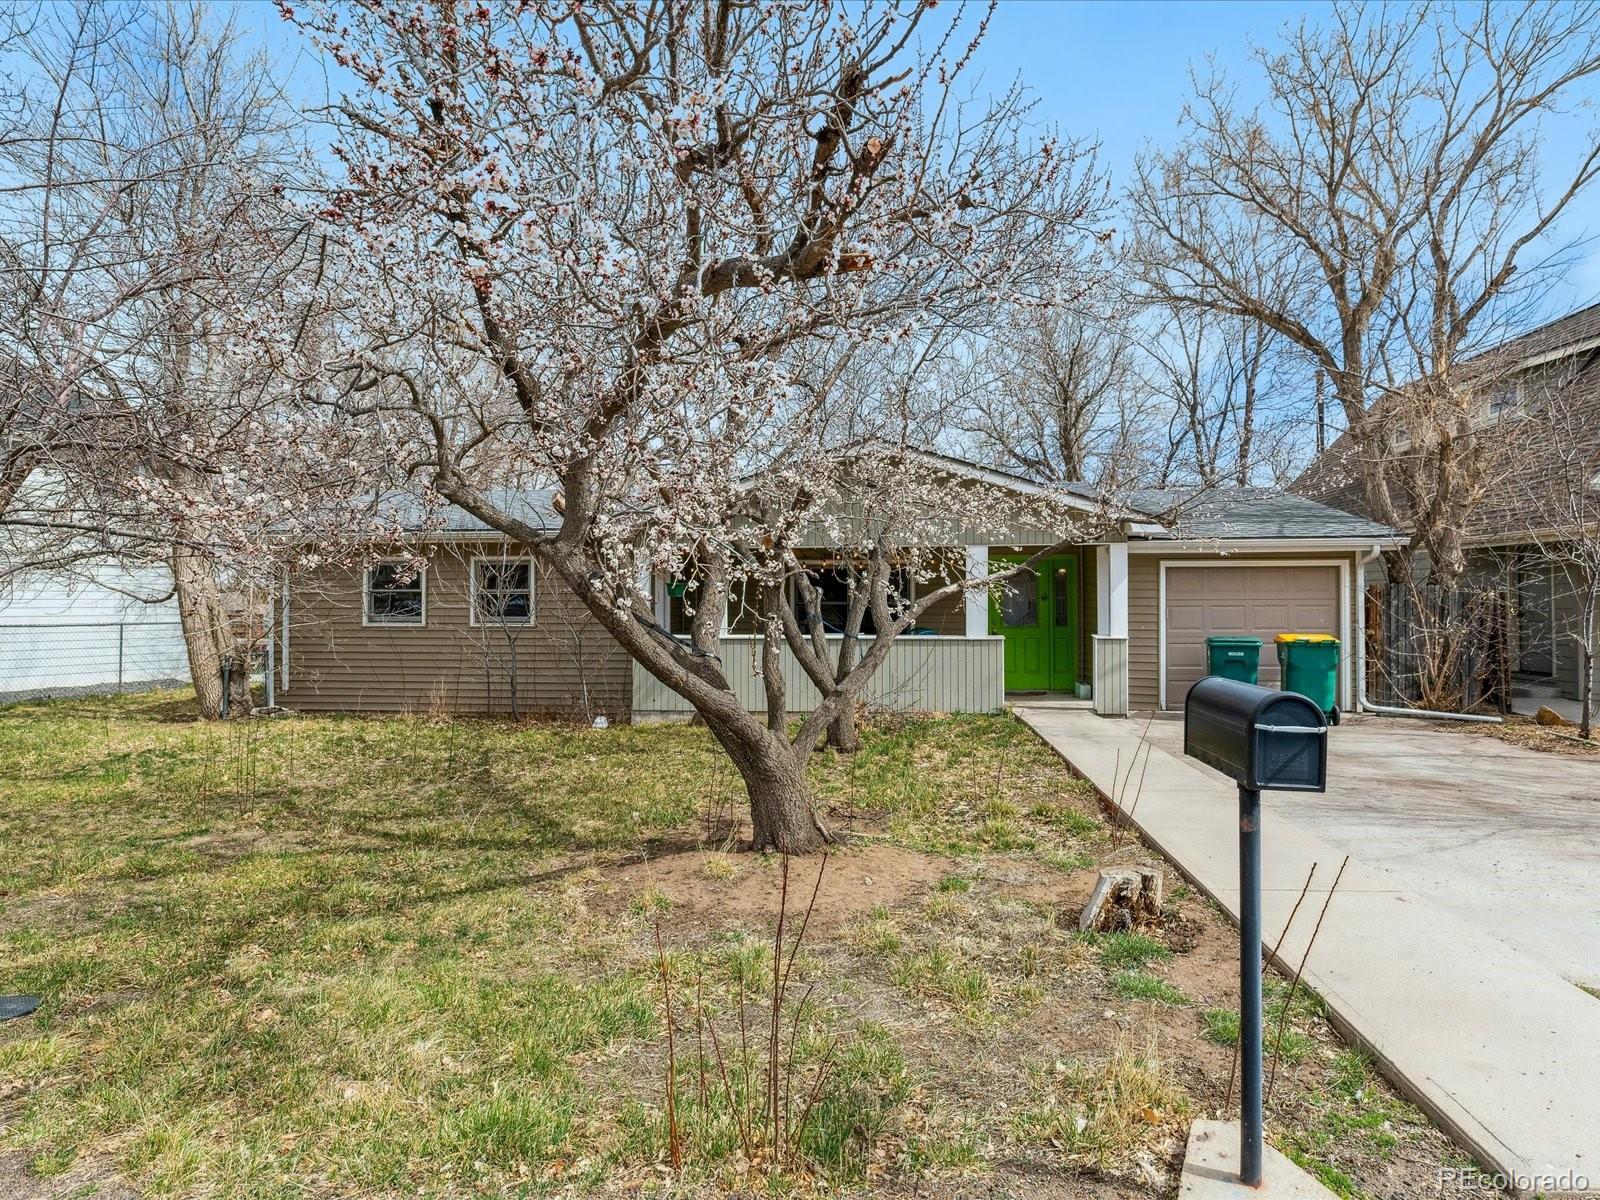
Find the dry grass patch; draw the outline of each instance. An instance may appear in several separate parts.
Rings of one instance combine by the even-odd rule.
[[[1134,1177],[1158,1187],[1165,1183],[1166,1173],[1159,1165],[1173,1156],[1175,1140],[1185,1136],[1191,1104],[1185,1091],[1174,1082],[1158,1054],[1155,1037],[1137,1048],[1127,1037],[1120,1039],[1106,1057],[1090,1061],[1055,1062],[1038,1085],[1036,1102],[1017,1115],[1013,1129],[1020,1140],[1058,1150],[1068,1162],[1102,1173]]]
[[[592,729],[468,719],[294,717],[216,727],[194,722],[182,695],[29,704],[0,709],[0,954],[7,988],[44,996],[40,1017],[0,1027],[0,1195],[129,1186],[148,1196],[275,1200],[286,1197],[720,1195],[767,1174],[760,1150],[743,1145],[736,1109],[757,1099],[763,1032],[756,998],[771,973],[779,864],[732,851],[741,802],[736,776],[703,729],[669,726]],[[1099,865],[1147,860],[1149,851],[1110,839],[1093,796],[1017,721],[1001,717],[900,718],[868,724],[858,755],[819,755],[812,773],[828,819],[854,843],[832,860],[783,1013],[797,1081],[830,1062],[796,1160],[772,1185],[793,1194],[993,1196],[1053,1189],[1076,1200],[1159,1196],[1175,1166],[1172,1123],[1221,1108],[1230,1049],[1207,1037],[1213,1012],[1233,1008],[1234,934],[1207,906],[1179,890],[1162,928],[1109,938],[1080,938],[1074,920]],[[1354,1068],[1311,1000],[1291,1010],[1295,1051],[1274,1098],[1272,1136],[1351,1197],[1423,1195],[1446,1152],[1441,1139],[1373,1076],[1354,1087]],[[659,924],[671,982],[683,1161],[673,1172],[664,1100],[669,1044],[654,933]],[[715,1027],[721,1053],[697,1043],[691,1009]],[[702,1073],[720,1058],[734,1086],[702,1090]],[[790,888],[807,897],[813,865],[796,863]]]
[[[1558,754],[1583,757],[1600,755],[1600,740],[1581,738],[1576,725],[1542,726],[1530,717],[1518,714],[1507,714],[1502,724],[1472,723],[1468,731],[1529,749]],[[1452,731],[1456,731],[1459,726],[1451,726]]]

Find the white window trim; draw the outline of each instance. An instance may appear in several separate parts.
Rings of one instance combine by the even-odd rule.
[[[1493,426],[1513,417],[1522,410],[1525,398],[1523,380],[1516,379],[1499,388],[1489,391],[1484,398],[1481,416],[1475,424]],[[1494,403],[1497,396],[1509,393],[1509,400],[1504,409],[1495,412]]]
[[[422,596],[422,613],[419,621],[373,620],[370,606],[371,588],[371,575],[374,568],[389,565],[409,565],[409,559],[380,559],[364,568],[361,600],[362,622],[363,627],[390,629],[417,629],[426,627],[428,618],[428,587],[429,567],[425,564],[419,568],[417,576]]]
[[[1167,682],[1167,627],[1166,610],[1167,576],[1169,569],[1194,569],[1244,567],[1338,567],[1340,660],[1338,691],[1343,712],[1354,712],[1353,687],[1354,671],[1365,669],[1362,660],[1365,648],[1353,646],[1350,639],[1351,589],[1351,562],[1349,558],[1325,559],[1264,559],[1247,558],[1210,561],[1164,560],[1159,563],[1157,609],[1158,637],[1158,710],[1168,711]]]
[[[537,623],[537,571],[532,556],[500,555],[473,555],[469,561],[469,626],[477,628],[531,628]],[[478,590],[477,569],[480,562],[505,563],[526,563],[529,568],[529,615],[526,621],[483,621],[479,619],[476,600]]]

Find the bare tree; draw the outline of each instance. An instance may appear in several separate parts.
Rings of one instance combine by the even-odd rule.
[[[1161,484],[1180,483],[1210,487],[1280,481],[1293,459],[1286,441],[1303,427],[1303,414],[1292,400],[1295,388],[1285,380],[1281,338],[1253,320],[1181,308],[1165,313],[1166,319],[1145,341],[1151,392],[1167,405],[1169,433],[1159,472]],[[1153,308],[1145,316],[1155,319],[1161,312]]]
[[[1555,170],[1555,186],[1540,194],[1539,122],[1600,71],[1600,9],[1586,2],[1405,8],[1339,4],[1325,30],[1303,23],[1287,32],[1281,49],[1256,53],[1270,100],[1245,108],[1220,74],[1198,79],[1179,148],[1140,160],[1131,194],[1143,284],[1151,296],[1174,307],[1254,320],[1305,355],[1326,376],[1347,428],[1349,469],[1359,474],[1370,515],[1411,532],[1410,547],[1391,556],[1391,573],[1408,580],[1412,552],[1426,552],[1436,584],[1453,583],[1464,566],[1460,531],[1488,475],[1485,446],[1474,422],[1484,376],[1458,387],[1455,365],[1494,336],[1510,309],[1529,294],[1525,254],[1587,189],[1600,169],[1600,140]]]
[[[982,320],[998,301],[1047,305],[1080,288],[1093,260],[1097,189],[1075,146],[1027,133],[1028,102],[1016,91],[977,105],[954,93],[969,48],[952,42],[954,24],[931,29],[925,4],[824,6],[539,1],[435,6],[398,16],[381,4],[295,6],[295,19],[361,83],[333,115],[344,176],[317,204],[365,277],[351,291],[371,333],[360,353],[326,360],[327,401],[355,423],[396,432],[396,461],[433,491],[532,551],[641,665],[693,705],[740,770],[750,795],[756,848],[805,853],[826,840],[803,772],[809,753],[922,611],[981,582],[963,577],[898,608],[889,599],[893,571],[922,568],[949,522],[908,533],[901,515],[925,504],[933,473],[907,455],[844,453],[829,424],[845,364]],[[825,693],[822,704],[791,729],[781,651],[812,655],[784,614],[809,544],[858,564],[876,621],[875,638]],[[721,669],[721,615],[736,592],[757,612],[766,712],[749,714]],[[648,578],[694,572],[704,590],[692,633],[675,638],[656,621]],[[534,528],[490,501],[489,485],[554,485],[561,501],[559,529]],[[943,510],[990,504],[996,495],[961,492]]]
[[[157,149],[147,142],[117,146],[115,163],[108,161],[108,131],[94,118],[92,92],[130,18],[103,8],[25,9],[19,6],[5,11],[5,72],[0,92],[6,122],[0,141],[0,439],[0,515],[12,518],[12,529],[40,528],[42,522],[15,511],[36,471],[55,469],[56,476],[104,445],[113,456],[127,447],[83,382],[98,366],[126,352],[127,319],[133,307],[183,271],[175,256],[144,260],[131,255],[115,228],[118,209],[161,169],[148,158]]]
[[[1133,407],[1143,395],[1136,372],[1136,329],[1123,311],[1087,312],[1078,306],[1056,310],[1023,310],[972,351],[964,385],[971,395],[961,426],[979,457],[1032,479],[1098,484],[1115,467],[1126,465]]]

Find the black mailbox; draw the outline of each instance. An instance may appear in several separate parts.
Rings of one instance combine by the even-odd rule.
[[[1185,703],[1185,753],[1229,776],[1243,788],[1259,790],[1325,791],[1327,732],[1324,715],[1314,702],[1299,694],[1270,689],[1218,676],[1207,676],[1191,687]]]

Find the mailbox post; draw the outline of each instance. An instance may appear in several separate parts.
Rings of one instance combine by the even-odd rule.
[[[1239,796],[1240,911],[1241,1182],[1254,1187],[1262,1183],[1263,1141],[1263,1046],[1260,797],[1261,790],[1325,791],[1327,730],[1322,711],[1306,697],[1212,675],[1193,685],[1185,702],[1185,753],[1235,779]]]

